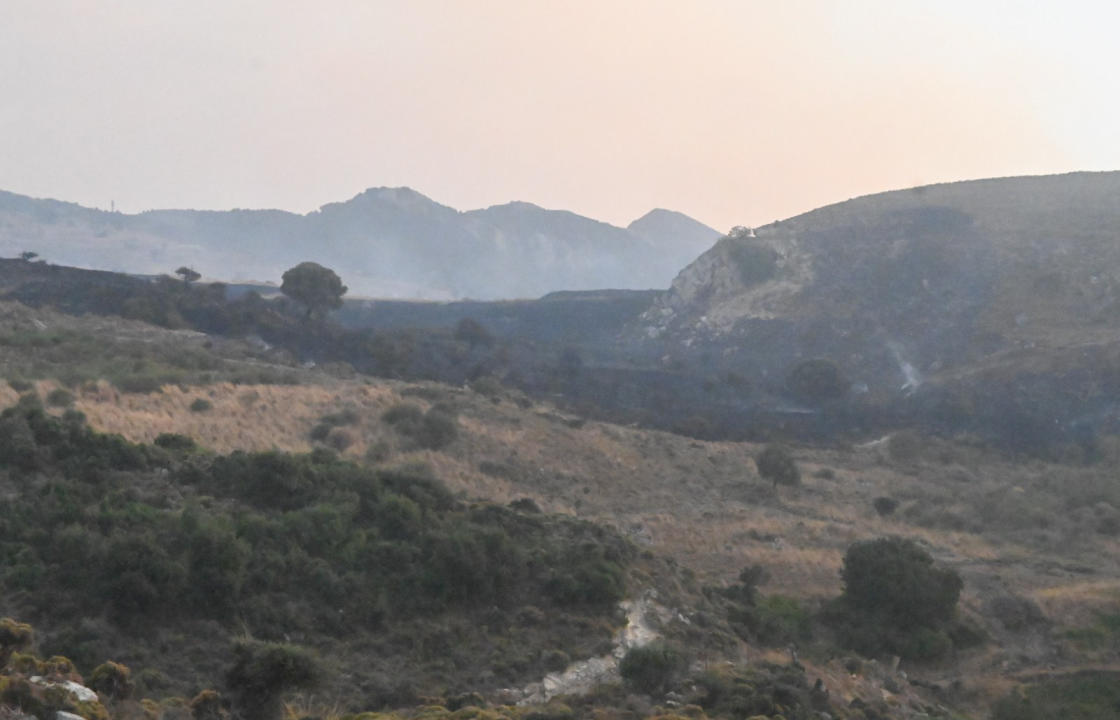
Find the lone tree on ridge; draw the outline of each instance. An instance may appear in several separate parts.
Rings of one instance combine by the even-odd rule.
[[[280,290],[283,294],[307,308],[306,318],[313,314],[323,316],[327,311],[341,307],[342,297],[348,289],[334,271],[316,263],[308,261],[292,267],[283,274]]]
[[[192,268],[186,266],[182,266],[175,271],[175,274],[180,276],[187,285],[200,279],[201,275]]]

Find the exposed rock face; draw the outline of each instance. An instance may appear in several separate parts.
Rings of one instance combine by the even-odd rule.
[[[61,688],[71,695],[78,702],[98,702],[98,696],[96,692],[76,682],[69,680],[64,680],[53,682],[41,676],[32,676],[29,680],[32,684],[47,689],[56,687]]]
[[[669,291],[655,302],[654,307],[642,317],[647,324],[647,334],[655,336],[669,330],[677,330],[687,334],[690,330],[716,335],[729,332],[743,318],[767,319],[779,316],[787,310],[789,301],[813,278],[810,258],[801,250],[796,236],[770,231],[757,234],[742,229],[727,236],[678,274]],[[751,275],[745,275],[742,265],[751,259],[738,257],[736,251],[743,248],[770,251],[774,266],[769,277],[755,281]]]
[[[520,690],[507,691],[511,700],[523,705],[543,704],[560,695],[574,695],[585,694],[601,684],[619,680],[619,663],[629,650],[648,645],[661,636],[657,628],[672,620],[673,613],[656,603],[652,595],[647,594],[639,599],[623,601],[620,606],[627,614],[628,624],[615,636],[615,647],[610,655],[595,657],[573,663],[563,671],[549,674],[541,682],[532,684]]]

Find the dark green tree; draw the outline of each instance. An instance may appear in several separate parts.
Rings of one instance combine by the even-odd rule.
[[[342,297],[348,289],[334,271],[316,263],[308,261],[300,263],[286,271],[282,276],[281,293],[304,306],[307,310],[307,318],[313,314],[321,316],[330,310],[342,307]]]
[[[764,479],[771,480],[775,488],[780,484],[791,486],[799,484],[801,479],[799,470],[793,458],[785,448],[777,445],[769,445],[754,459],[760,476]]]
[[[951,570],[936,567],[931,556],[911,539],[892,537],[858,542],[850,546],[845,556],[841,574],[844,585],[842,600],[846,606],[886,620],[899,629],[936,626],[953,618],[963,584],[958,574]]]

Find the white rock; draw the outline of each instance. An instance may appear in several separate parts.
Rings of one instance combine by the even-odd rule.
[[[96,692],[78,683],[68,680],[60,682],[52,682],[41,676],[32,676],[29,680],[31,683],[44,688],[61,687],[65,689],[79,702],[94,702],[98,701],[98,696]]]

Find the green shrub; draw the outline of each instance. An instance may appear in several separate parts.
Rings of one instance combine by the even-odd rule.
[[[656,642],[645,646],[630,649],[620,661],[619,672],[625,684],[634,690],[651,695],[665,692],[679,677],[686,664],[682,655],[673,647],[663,642]]]
[[[204,398],[197,398],[189,405],[189,411],[197,413],[207,412],[213,409],[213,404],[208,400]]]
[[[335,427],[330,430],[325,439],[325,444],[339,452],[343,452],[354,444],[357,440],[353,431],[343,427]]]
[[[113,383],[119,390],[126,393],[149,394],[161,392],[163,385],[167,384],[163,378],[146,375],[128,375],[122,377],[116,378]]]
[[[13,653],[24,651],[30,647],[34,639],[34,634],[31,626],[8,617],[0,618],[0,668],[4,667]]]
[[[15,378],[9,378],[8,383],[11,388],[18,393],[24,393],[33,389],[35,385],[31,382],[23,379]]]
[[[576,716],[572,708],[565,704],[554,700],[545,705],[536,707],[530,710],[522,716],[523,720],[574,720]]]
[[[63,388],[55,388],[47,395],[46,400],[47,404],[53,407],[65,407],[73,404],[75,399],[73,394],[69,391]]]
[[[1086,671],[1063,677],[1053,678],[1027,687],[1025,691],[1016,690],[996,703],[992,712],[992,720],[1051,720],[1055,718],[1074,720],[1114,720],[1120,707],[1120,674],[1114,672],[1094,671]]]
[[[130,669],[124,665],[110,661],[101,664],[95,668],[87,680],[86,685],[101,694],[113,700],[120,700],[127,699],[133,691],[133,685],[130,679]]]
[[[215,523],[201,524],[190,533],[187,552],[187,596],[197,609],[206,611],[208,615],[224,619],[232,615],[243,584],[250,551],[247,543],[239,540],[231,530]]]
[[[189,707],[193,720],[223,720],[228,716],[222,705],[222,700],[219,693],[211,689],[201,690],[190,702]]]
[[[811,635],[812,625],[810,615],[795,598],[781,595],[772,595],[761,598],[755,605],[755,633],[760,642],[771,645],[781,645],[807,640]]]
[[[34,432],[29,425],[26,418],[16,411],[5,411],[0,417],[0,465],[10,465],[24,471],[34,470],[40,462],[40,455]],[[25,395],[20,398],[21,404],[25,399],[33,396]],[[39,402],[36,396],[35,401]]]
[[[759,474],[763,479],[770,480],[776,488],[779,484],[790,486],[798,485],[801,479],[799,470],[793,458],[785,448],[775,445],[769,445],[756,458],[756,464]]]
[[[552,601],[560,605],[571,606],[581,605],[604,606],[617,604],[625,596],[625,577],[620,567],[613,561],[593,555],[589,557],[568,558],[565,566],[554,568],[551,576],[545,586],[545,591]]]
[[[376,464],[385,462],[392,456],[393,450],[390,443],[384,439],[378,439],[368,445],[365,453],[364,458],[368,463]]]
[[[382,420],[394,428],[396,432],[414,441],[418,446],[429,449],[441,449],[455,440],[458,434],[458,421],[451,412],[439,406],[434,406],[425,413],[420,407],[410,403],[400,403],[388,409],[382,416]]]
[[[896,499],[883,496],[881,497],[876,497],[873,501],[873,507],[880,516],[886,516],[891,514],[898,507],[899,503]]]
[[[743,285],[749,287],[770,280],[776,275],[779,257],[776,251],[758,242],[752,242],[744,238],[738,238],[729,242],[727,250],[729,259],[738,272],[739,278]]]
[[[324,425],[330,428],[341,426],[355,425],[360,421],[360,417],[356,410],[348,408],[339,412],[327,414],[321,417],[317,423]]]
[[[540,514],[541,510],[537,503],[532,498],[524,497],[513,499],[509,504],[510,508],[519,512],[535,514]]]
[[[962,586],[961,578],[954,571],[935,567],[931,556],[912,540],[893,537],[858,542],[849,547],[844,559],[841,575],[844,585],[843,599],[849,606],[883,617],[901,628],[928,626],[953,619]]]
[[[567,668],[571,661],[570,656],[566,652],[556,649],[544,651],[542,658],[542,663],[547,671],[552,672],[560,672]]]
[[[42,670],[47,677],[70,679],[76,674],[76,669],[73,662],[69,658],[59,655],[55,655],[44,661]]]
[[[423,411],[419,406],[412,403],[398,403],[386,410],[382,415],[382,421],[400,430],[405,434],[412,432],[408,429],[417,426],[421,423],[424,415]]]
[[[243,641],[234,646],[234,664],[226,673],[226,683],[233,695],[233,703],[240,716],[246,720],[279,720],[282,715],[282,696],[284,692],[296,689],[314,687],[320,680],[321,672],[318,662],[308,650],[293,645]]]
[[[167,450],[183,452],[189,452],[198,448],[192,437],[176,433],[162,433],[154,439],[153,444]]]
[[[313,426],[309,434],[310,439],[317,442],[324,442],[329,434],[334,428],[332,425],[320,422]]]
[[[947,654],[953,647],[953,641],[945,632],[927,627],[919,627],[907,635],[900,655],[909,659],[921,661],[937,659]]]
[[[951,630],[962,585],[959,575],[953,571],[934,566],[933,559],[912,540],[897,538],[883,538],[854,543],[846,553],[841,574],[845,592],[826,610],[826,616],[837,628],[840,642],[853,649],[868,654],[891,652],[911,659],[926,660],[938,657],[948,651],[953,644],[947,632]]]
[[[458,435],[458,423],[456,418],[448,413],[432,407],[424,416],[420,429],[414,438],[424,448],[435,450],[445,447],[455,440]]]

